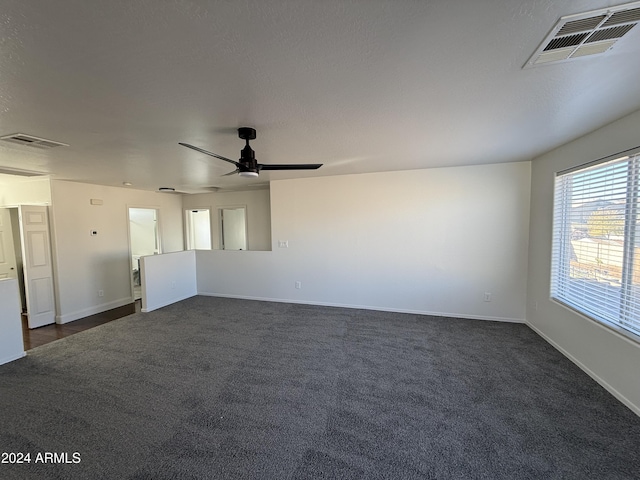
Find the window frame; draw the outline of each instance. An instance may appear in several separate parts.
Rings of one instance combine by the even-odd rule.
[[[553,214],[551,236],[551,246],[550,285],[549,290],[550,300],[599,325],[615,331],[635,343],[640,343],[640,329],[638,325],[626,326],[622,309],[629,306],[629,299],[635,304],[636,311],[632,317],[639,317],[640,296],[631,294],[630,289],[633,285],[634,256],[639,256],[635,249],[640,249],[640,232],[638,199],[640,195],[640,146],[638,146],[609,156],[555,173],[553,191]],[[573,185],[569,186],[563,185],[560,179],[569,175],[576,175],[609,163],[613,165],[617,162],[628,161],[626,177],[627,190],[625,191],[622,271],[620,278],[620,296],[619,305],[611,304],[619,310],[615,321],[595,312],[584,301],[581,305],[578,299],[566,293],[571,281],[567,277],[571,270],[566,263],[571,261],[571,249],[567,242],[573,241],[570,218],[573,198]],[[634,324],[640,322],[640,318],[632,318]],[[626,221],[635,218],[635,222]],[[636,281],[636,289],[640,288]],[[565,292],[560,291],[564,288]]]

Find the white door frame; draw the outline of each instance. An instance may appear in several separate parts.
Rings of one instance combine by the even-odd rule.
[[[11,222],[11,213],[8,207],[0,207],[0,279],[7,278],[18,278],[17,263],[15,252],[14,238],[14,234]]]
[[[135,300],[134,282],[133,273],[133,253],[131,241],[131,226],[130,209],[138,209],[155,210],[156,214],[156,237],[158,254],[162,253],[161,232],[161,222],[160,213],[161,211],[160,206],[154,206],[133,204],[126,206],[127,230],[128,243],[129,261],[130,290],[132,300]]]
[[[224,210],[243,210],[244,214],[244,223],[245,251],[250,249],[249,243],[248,228],[248,220],[247,205],[221,205],[217,207],[218,218],[219,236],[219,248],[223,250],[227,249],[225,245],[224,236],[223,218],[223,214]]]
[[[194,241],[194,226],[193,226],[191,213],[195,211],[208,211],[209,217],[209,233],[210,249],[214,248],[213,244],[212,223],[212,206],[204,206],[200,207],[184,208],[184,244],[185,250],[195,250]]]

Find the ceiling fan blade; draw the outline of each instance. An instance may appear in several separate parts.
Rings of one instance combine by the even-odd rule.
[[[179,145],[192,149],[210,156],[217,158],[221,160],[226,161],[235,165],[236,165],[239,169],[240,165],[238,162],[205,150],[195,146],[186,143],[178,142]]]
[[[320,168],[324,164],[258,164],[259,170],[312,170]]]
[[[237,169],[233,171],[225,174],[221,176],[228,176],[236,174],[241,170]]]

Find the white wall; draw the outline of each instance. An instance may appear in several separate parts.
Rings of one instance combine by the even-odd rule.
[[[149,312],[165,306],[197,295],[196,276],[196,260],[195,251],[191,250],[166,254],[146,256],[141,258],[142,300],[142,312]]]
[[[612,393],[640,415],[640,380],[638,374],[640,363],[640,344],[632,341],[592,320],[577,314],[550,300],[550,270],[553,191],[555,172],[586,163],[640,145],[640,112],[636,112],[536,159],[532,163],[532,184],[527,318],[529,325],[564,353]]]
[[[211,222],[212,248],[220,249],[220,235],[218,211],[218,207],[247,205],[247,228],[249,249],[254,251],[271,250],[271,220],[270,197],[269,189],[260,189],[258,190],[231,192],[219,192],[207,194],[184,195],[183,205],[185,210],[197,208],[211,208]]]
[[[133,302],[131,290],[131,278],[127,212],[129,207],[159,208],[159,228],[163,251],[168,252],[183,250],[182,200],[181,196],[129,189],[54,180],[52,184],[52,213],[57,312],[56,319],[57,323],[64,323]],[[103,200],[103,205],[90,205],[90,199]],[[89,235],[92,230],[97,230],[97,236]],[[98,295],[99,289],[104,292],[103,298]]]
[[[500,320],[525,321],[530,168],[529,162],[492,165],[271,181],[272,252],[197,251],[198,293],[269,299]],[[484,302],[484,292],[492,293],[492,302]],[[288,241],[289,248],[278,248],[278,241]],[[301,289],[295,289],[295,281],[301,282]]]
[[[51,205],[51,196],[50,179],[47,177],[25,177],[9,175],[0,175],[0,207],[5,206],[16,206],[21,204],[42,205]]]
[[[25,356],[22,332],[20,301],[18,286],[18,281],[15,279],[1,279],[0,285],[0,365]]]

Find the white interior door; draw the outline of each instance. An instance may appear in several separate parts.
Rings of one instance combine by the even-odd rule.
[[[53,271],[51,257],[50,237],[47,206],[19,206],[25,289],[29,329],[53,323],[55,319],[55,304],[53,286]]]
[[[11,222],[10,211],[4,208],[0,208],[0,279],[11,278],[17,278],[17,264],[16,260]]]

